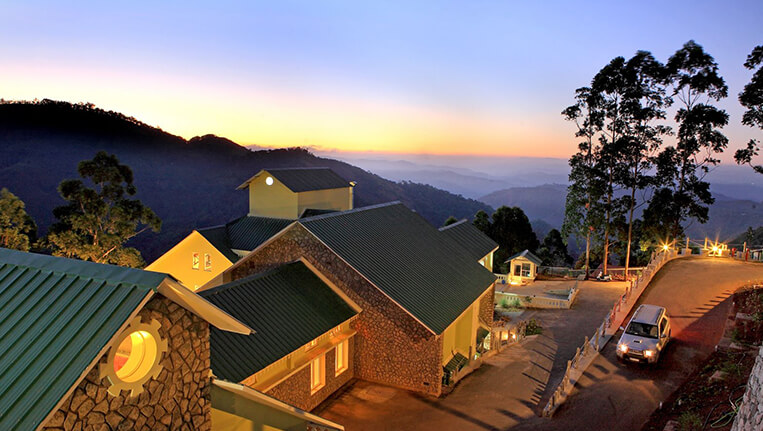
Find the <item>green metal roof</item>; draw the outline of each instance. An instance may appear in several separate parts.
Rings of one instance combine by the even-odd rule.
[[[224,224],[219,226],[199,229],[197,231],[219,251],[232,263],[234,263],[238,261],[240,257],[236,253],[232,251],[227,231],[227,228]]]
[[[422,217],[398,202],[385,204],[303,219],[299,222],[381,290],[436,334],[440,334],[494,283],[496,277],[483,267],[467,252],[431,225]]]
[[[0,249],[0,429],[27,430],[35,429],[69,390],[143,300],[169,276],[165,274],[75,260]]]
[[[234,249],[251,251],[272,237],[293,222],[293,220],[251,216],[244,216],[226,225],[230,247]]]
[[[443,227],[439,229],[444,235],[454,241],[466,250],[475,260],[479,261],[491,252],[498,248],[498,244],[465,219],[456,223]]]
[[[329,189],[351,187],[350,183],[335,172],[329,168],[323,167],[315,168],[292,168],[264,169],[277,179],[293,192],[299,192]]]
[[[354,316],[356,312],[335,293],[323,281],[301,262],[282,265],[272,270],[234,281],[199,293],[204,298],[255,330],[256,334],[247,336],[220,331],[211,327],[211,368],[218,378],[239,382],[301,347]]]
[[[520,257],[523,257],[529,260],[533,263],[537,265],[541,265],[542,264],[542,260],[538,257],[528,250],[525,250],[512,256],[506,260],[506,262],[510,262],[510,261]]]

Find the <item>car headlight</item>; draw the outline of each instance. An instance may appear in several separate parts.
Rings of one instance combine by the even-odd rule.
[[[619,351],[623,353],[627,353],[628,351],[628,346],[624,344],[620,344],[618,347]]]
[[[654,355],[654,351],[652,350],[645,350],[644,353],[645,357],[650,358]]]

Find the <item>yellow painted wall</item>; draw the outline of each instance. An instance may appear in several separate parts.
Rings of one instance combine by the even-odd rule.
[[[352,188],[348,186],[344,188],[331,189],[310,191],[298,193],[298,202],[299,208],[298,213],[300,214],[307,208],[332,210],[343,211],[352,209]]]
[[[531,261],[523,257],[519,257],[509,262],[510,265],[508,277],[509,281],[513,280],[522,281],[527,281],[534,280],[537,274],[537,265]],[[530,264],[530,268],[531,274],[529,277],[524,277],[515,275],[515,266],[523,264]]]
[[[288,431],[297,430],[304,431],[307,426],[307,420],[297,415],[287,413],[272,407],[229,392],[211,384],[211,394],[212,406],[211,413],[212,431],[268,431],[281,430]]]
[[[479,263],[481,264],[487,269],[492,272],[493,270],[493,252],[492,252],[487,255],[481,259]]]
[[[289,189],[275,178],[272,185],[266,185],[266,179],[271,176],[266,171],[262,174],[252,180],[249,184],[249,215],[275,218],[294,219],[298,218],[298,195]]]
[[[457,351],[467,357],[470,355],[470,346],[473,353],[474,349],[473,345],[476,341],[477,326],[474,318],[478,316],[475,313],[475,306],[479,307],[479,301],[477,301],[443,332],[443,353],[442,364],[445,365]]]
[[[188,288],[194,290],[202,286],[219,275],[226,269],[232,266],[231,262],[200,234],[195,230],[191,234],[155,261],[146,267],[147,270],[168,273],[177,279]],[[204,270],[204,254],[210,254],[212,261],[211,271]],[[199,269],[192,269],[193,252],[199,253]]]

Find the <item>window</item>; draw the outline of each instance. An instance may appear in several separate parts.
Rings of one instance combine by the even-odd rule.
[[[207,253],[205,253],[204,256],[204,270],[207,271],[211,271],[212,267],[212,264],[211,255]]]
[[[318,341],[317,337],[316,339],[313,340],[305,346],[305,351],[308,351],[317,345]]]
[[[200,261],[199,253],[193,253],[192,256],[192,269],[198,270],[199,269]]]
[[[348,369],[348,340],[346,339],[335,347],[335,376],[339,375],[343,372]]]
[[[660,336],[666,335],[666,332],[667,320],[663,317],[660,322],[659,326],[659,330]]]
[[[115,347],[110,350],[108,357],[108,363],[100,368],[101,378],[107,377],[111,385],[108,390],[112,395],[117,396],[124,390],[130,390],[133,397],[143,392],[143,385],[155,375],[158,375],[161,370],[160,362],[163,354],[167,349],[167,342],[161,338],[158,331],[161,326],[159,322],[154,320],[147,324],[141,322],[140,317],[136,317],[127,329],[117,338]]]
[[[516,276],[520,276],[522,267],[520,264],[518,264],[514,266],[514,275]]]
[[[531,277],[531,264],[529,263],[523,263],[521,266],[521,276],[524,277]]]
[[[311,394],[316,392],[322,388],[325,384],[325,355],[320,355],[311,361],[310,370],[310,384]]]

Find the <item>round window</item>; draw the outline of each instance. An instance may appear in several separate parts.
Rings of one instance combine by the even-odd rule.
[[[136,317],[127,329],[117,338],[115,347],[110,350],[106,364],[102,364],[100,369],[102,377],[107,377],[111,383],[109,391],[113,395],[117,395],[123,390],[131,390],[131,396],[135,396],[143,391],[143,384],[152,378],[156,378],[161,370],[160,360],[167,347],[167,342],[160,337],[158,330],[160,326],[159,322],[152,320],[149,324],[141,323],[140,317]]]
[[[270,177],[267,177],[265,181],[267,185],[271,186],[274,182],[273,178],[269,176]]]

